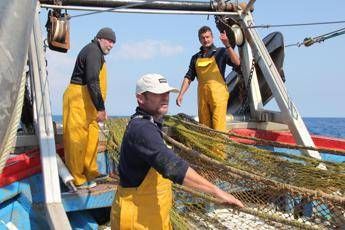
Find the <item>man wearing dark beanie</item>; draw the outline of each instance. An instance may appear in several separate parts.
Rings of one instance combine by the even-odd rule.
[[[106,177],[98,172],[97,161],[97,154],[99,127],[98,123],[107,120],[107,115],[104,103],[106,96],[106,90],[107,86],[106,81],[106,66],[104,56],[108,54],[113,47],[116,41],[115,32],[110,28],[106,27],[99,30],[94,39],[82,49],[78,55],[72,75],[70,83],[64,93],[63,100],[63,138],[65,157],[65,162],[72,175],[74,178],[74,182],[78,189],[86,189],[96,186],[96,180]]]

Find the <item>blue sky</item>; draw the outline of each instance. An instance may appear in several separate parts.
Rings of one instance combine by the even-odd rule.
[[[159,73],[165,76],[171,85],[179,88],[188,67],[190,58],[200,47],[197,36],[198,29],[205,24],[209,26],[214,30],[216,47],[221,45],[215,25],[213,16],[170,15],[126,14],[120,13],[101,13],[88,16],[72,18],[70,22],[71,28],[71,48],[67,54],[63,54],[48,50],[47,55],[49,80],[51,92],[51,101],[53,114],[57,115],[62,114],[62,95],[69,82],[76,57],[81,48],[89,42],[102,27],[112,27],[117,34],[117,42],[110,54],[106,56],[108,71],[108,97],[105,104],[109,115],[131,115],[136,107],[135,90],[135,82],[142,75],[146,73]],[[344,60],[345,48],[345,34],[309,47],[286,47],[284,68],[288,92],[302,116],[307,117],[345,117],[345,107],[343,101],[345,97],[345,64]],[[255,25],[268,24],[281,24],[344,20],[345,1],[335,0],[317,2],[313,1],[298,1],[256,0],[254,14]],[[262,37],[273,31],[281,31],[285,39],[285,44],[300,42],[306,37],[314,37],[344,27],[345,23],[329,25],[273,28],[269,29],[257,29]],[[197,107],[196,90],[197,84],[195,80],[185,95],[182,107],[176,107],[175,100],[177,95],[172,94],[170,100],[169,113],[173,114],[182,112],[193,115],[197,114]],[[47,9],[41,9],[41,15],[42,31],[46,20]],[[278,109],[273,101],[267,105],[269,109]],[[80,11],[68,11],[71,16],[86,12]],[[47,33],[43,32],[44,38]],[[230,66],[227,71],[230,72]]]

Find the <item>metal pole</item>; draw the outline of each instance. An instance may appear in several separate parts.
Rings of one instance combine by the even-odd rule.
[[[314,143],[297,109],[291,99],[289,98],[287,90],[274,63],[271,58],[265,46],[255,28],[247,28],[255,24],[254,23],[250,12],[248,12],[247,15],[242,15],[242,27],[247,29],[246,31],[248,41],[250,44],[256,61],[260,67],[267,82],[278,105],[280,109],[284,119],[284,123],[287,124],[295,139],[297,144],[305,146],[309,146],[314,147]],[[321,159],[319,152],[311,150],[304,150],[303,152],[307,153],[308,155],[318,159]]]
[[[95,7],[73,6],[65,6],[51,5],[43,4],[42,3],[41,8],[63,9],[71,10],[92,11],[104,12],[125,13],[129,13],[150,14],[174,14],[195,15],[227,15],[236,16],[240,15],[236,12],[226,12],[204,11],[198,11],[176,10],[171,10],[145,9],[121,9],[113,8],[115,9],[109,8]]]
[[[125,1],[115,0],[101,0],[103,1],[97,0],[61,0],[63,6],[79,6],[98,7],[109,8],[122,7],[132,5],[134,9],[145,9],[168,10],[183,10],[204,11],[210,11],[213,9],[209,1],[152,1],[148,2],[141,0],[129,0]],[[40,0],[40,4],[49,4],[54,5],[55,0]]]
[[[67,216],[61,202],[61,196],[58,172],[56,154],[55,142],[50,103],[50,99],[43,48],[43,43],[38,13],[39,3],[37,6],[34,22],[33,31],[31,38],[29,52],[30,66],[32,75],[31,76],[33,84],[35,110],[37,122],[36,127],[36,133],[39,138],[39,144],[40,148],[44,187],[45,200],[45,204],[48,222],[52,229],[71,229]]]

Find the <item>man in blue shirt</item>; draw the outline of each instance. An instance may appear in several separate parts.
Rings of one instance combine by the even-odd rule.
[[[172,207],[172,182],[184,185],[190,188],[213,195],[222,203],[236,205],[243,208],[243,203],[227,193],[208,181],[191,168],[188,163],[179,157],[170,149],[164,143],[161,130],[162,126],[162,117],[168,112],[169,97],[169,93],[172,92],[178,93],[177,89],[170,86],[164,77],[158,74],[148,74],[143,76],[137,81],[136,90],[136,95],[138,106],[126,129],[121,146],[119,168],[120,181],[112,207],[111,216],[111,225],[112,229],[171,229],[170,218],[169,214]]]

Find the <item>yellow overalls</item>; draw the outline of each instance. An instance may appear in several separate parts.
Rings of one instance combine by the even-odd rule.
[[[97,152],[99,131],[99,127],[96,120],[97,116],[97,111],[91,99],[87,86],[85,85],[70,84],[64,93],[63,100],[63,138],[65,157],[65,162],[73,177],[75,185],[80,185],[95,178],[99,175],[97,164]],[[103,65],[99,75],[100,83],[100,88],[103,99],[105,102],[107,85],[106,78],[107,73],[105,63]]]
[[[196,71],[198,79],[198,110],[199,122],[203,124],[216,130],[222,131],[226,131],[226,119],[227,105],[229,97],[229,93],[224,80],[220,72],[218,67],[214,56],[208,58],[198,58],[196,62]]]
[[[145,178],[139,187],[133,188],[125,188],[118,186],[115,199],[112,205],[111,214],[111,229],[119,229],[123,230],[132,229],[154,229],[161,230],[172,229],[170,221],[170,211],[172,207],[172,182],[169,180],[162,177],[154,168],[150,168]]]

